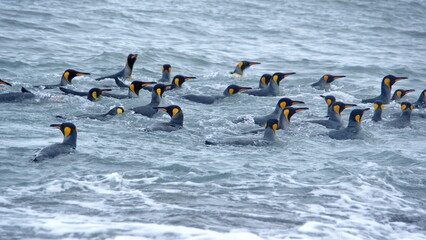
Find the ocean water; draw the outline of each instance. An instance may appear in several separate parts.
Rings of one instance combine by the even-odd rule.
[[[13,87],[0,85],[0,93],[18,91],[23,85],[36,94],[35,100],[18,103],[0,103],[0,239],[230,239],[234,240],[283,239],[426,239],[426,119],[414,118],[410,128],[393,129],[371,121],[372,111],[364,115],[362,124],[367,136],[364,140],[330,140],[324,127],[304,122],[325,116],[326,106],[319,94],[331,94],[341,101],[371,108],[371,104],[362,104],[360,99],[379,95],[382,76],[392,74],[409,78],[395,84],[393,89],[417,89],[404,98],[412,103],[426,87],[426,1],[409,0],[245,1],[134,1],[124,0],[78,1],[0,1],[0,78],[12,83]],[[198,77],[185,83],[182,89],[164,93],[163,106],[174,104],[181,106],[185,116],[184,129],[172,133],[143,131],[151,123],[170,120],[166,114],[158,114],[153,119],[135,115],[129,111],[108,121],[71,118],[78,114],[106,112],[115,105],[127,109],[149,103],[150,94],[142,90],[139,99],[121,100],[106,98],[94,103],[79,97],[62,95],[59,90],[40,90],[30,86],[57,83],[65,69],[71,68],[93,74],[74,79],[71,88],[81,91],[113,84],[112,80],[97,82],[94,78],[120,71],[129,52],[139,54],[133,73],[134,80],[152,81],[160,78],[162,64],[169,63],[173,68],[172,75],[179,74]],[[234,124],[234,119],[270,114],[280,96],[262,98],[239,94],[214,105],[196,104],[180,98],[184,94],[219,94],[230,84],[256,88],[261,74],[279,72],[297,72],[281,83],[281,95],[303,101],[309,109],[293,116],[291,130],[277,132],[277,141],[267,147],[205,146],[204,140],[235,137],[257,127],[250,121]],[[76,153],[37,163],[30,161],[37,151],[47,145],[62,141],[62,134],[48,125],[61,122],[55,115],[67,116],[79,129]],[[347,76],[334,82],[329,93],[313,89],[309,85],[326,73]],[[243,79],[228,74],[241,59],[262,62],[247,70]],[[385,107],[384,120],[388,122],[401,107],[393,102]],[[342,114],[346,124],[350,110],[345,110]],[[261,135],[246,135],[245,138],[261,138]],[[114,93],[126,92],[114,87]]]

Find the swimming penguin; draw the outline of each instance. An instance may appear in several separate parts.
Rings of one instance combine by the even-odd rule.
[[[323,90],[328,91],[330,90],[331,81],[332,82],[337,79],[345,77],[346,76],[335,76],[327,74],[321,77],[318,82],[311,84],[311,86],[319,90]]]
[[[333,111],[331,107],[333,103],[337,102],[336,101],[336,98],[334,96],[330,95],[325,96],[323,95],[319,95],[325,100],[328,107],[327,108],[327,113],[326,117],[329,117],[330,113],[330,111]]]
[[[172,81],[170,85],[166,85],[166,90],[169,90],[177,88],[181,88],[182,86],[182,84],[191,79],[195,79],[197,77],[190,77],[181,75],[178,75],[174,76]],[[145,90],[152,91],[153,87],[152,86],[151,86],[144,87]]]
[[[260,79],[259,82],[259,89],[267,88],[272,76],[269,74],[263,74]]]
[[[282,110],[282,114],[280,115],[279,120],[278,129],[280,129],[285,130],[289,128],[290,124],[290,120],[292,116],[296,113],[302,111],[310,109],[305,107],[299,108],[287,107]]]
[[[65,86],[69,84],[72,84],[72,79],[76,77],[76,76],[89,75],[91,73],[79,72],[72,69],[67,69],[63,74],[61,80],[59,84],[50,85],[46,85],[34,86],[36,87],[40,87],[46,89],[51,89],[62,86]]]
[[[13,86],[11,84],[7,82],[0,79],[0,84],[4,85]]]
[[[327,120],[311,120],[306,122],[316,123],[325,126],[326,128],[333,129],[339,129],[343,127],[343,122],[341,118],[341,114],[344,109],[351,107],[358,106],[354,104],[346,104],[342,102],[334,102],[331,107],[332,111],[329,112],[329,119]]]
[[[136,107],[132,109],[136,114],[141,114],[148,117],[153,117],[154,114],[158,112],[158,109],[154,107],[158,107],[161,102],[163,94],[164,93],[166,89],[166,85],[162,84],[156,84],[152,92],[151,102],[147,105]]]
[[[36,162],[43,160],[53,158],[59,155],[68,154],[75,150],[76,146],[77,136],[77,129],[73,123],[64,123],[60,124],[53,124],[49,126],[60,129],[64,136],[64,139],[62,143],[53,144],[48,146],[44,148],[36,154],[36,157],[32,160]]]
[[[381,84],[381,94],[377,97],[369,99],[366,99],[362,100],[362,103],[373,103],[376,101],[382,101],[383,104],[389,104],[391,99],[391,91],[392,85],[396,83],[398,81],[405,79],[407,79],[407,77],[396,77],[392,75],[388,75],[384,77]]]
[[[269,83],[268,87],[261,89],[252,90],[244,92],[250,95],[257,96],[278,96],[280,93],[279,85],[282,80],[287,76],[295,74],[296,73],[285,73],[277,72],[273,74],[270,82]]]
[[[411,122],[411,116],[413,108],[412,104],[408,102],[402,102],[401,105],[401,109],[402,111],[400,116],[396,119],[385,124],[388,126],[394,127],[397,128],[404,128],[410,126]]]
[[[21,92],[12,92],[1,94],[0,95],[0,103],[9,102],[20,102],[24,100],[35,98],[35,95],[24,87],[22,87],[21,90]]]
[[[374,104],[374,113],[372,119],[373,121],[377,122],[382,120],[382,113],[384,108],[384,104],[380,101],[375,101]]]
[[[213,96],[199,95],[193,95],[193,94],[181,96],[185,99],[195,102],[206,104],[213,104],[218,102],[222,100],[227,97],[231,96],[239,92],[247,90],[252,88],[246,87],[241,87],[237,85],[229,85],[225,90],[222,95]]]
[[[262,139],[255,140],[245,139],[223,140],[225,141],[208,141],[210,140],[205,141],[206,146],[207,145],[231,145],[244,146],[248,145],[255,146],[265,146],[271,144],[275,139],[276,130],[278,129],[278,120],[274,119],[269,119],[265,125],[264,135]]]
[[[337,130],[333,130],[329,132],[329,137],[335,139],[339,140],[352,139],[358,139],[362,138],[361,131],[362,130],[361,125],[361,119],[364,113],[370,109],[368,108],[364,108],[366,109],[356,109],[351,112],[349,119],[348,126],[344,128]]]
[[[140,90],[144,88],[145,87],[147,87],[152,84],[154,84],[157,82],[146,82],[138,81],[134,81],[129,85],[128,90],[128,94],[119,94],[107,93],[103,94],[103,96],[108,97],[117,98],[115,99],[120,99],[135,98],[139,96]]]
[[[248,68],[253,65],[260,64],[259,62],[252,62],[246,61],[242,61],[238,63],[234,71],[230,73],[238,77],[243,77],[243,72]]]
[[[80,96],[86,96],[88,100],[93,101],[97,101],[101,95],[106,93],[109,91],[111,91],[111,89],[105,89],[93,88],[88,91],[90,92],[82,92],[76,91],[69,89],[65,89],[67,88],[60,87],[59,89],[66,94],[70,94]]]
[[[414,104],[414,107],[417,108],[426,108],[426,89],[424,90],[423,90],[418,99]]]
[[[79,115],[76,117],[81,118],[85,118],[94,119],[102,121],[104,121],[108,120],[117,115],[124,113],[124,109],[121,107],[114,107],[106,113],[104,114],[87,114]]]
[[[137,59],[138,54],[129,54],[127,58],[125,66],[122,70],[117,73],[103,77],[98,78],[94,79],[98,81],[105,79],[111,78],[115,80],[116,84],[120,87],[129,87],[119,79],[128,79],[132,77],[132,73],[134,64]]]
[[[170,64],[164,64],[162,68],[162,77],[157,81],[162,82],[170,82],[170,75],[172,71],[172,68]]]
[[[391,99],[392,100],[398,101],[399,100],[407,94],[411,92],[413,92],[416,90],[412,89],[407,90],[401,89],[396,89]]]
[[[265,116],[258,117],[254,117],[254,123],[261,126],[265,126],[263,125],[270,119],[278,119],[280,116],[284,108],[297,104],[304,104],[304,102],[302,101],[294,101],[288,98],[281,98],[277,103],[275,109],[272,113]]]
[[[164,131],[169,132],[177,130],[183,128],[183,124],[184,116],[182,111],[180,107],[176,105],[171,105],[167,107],[153,107],[159,110],[167,112],[170,115],[171,119],[169,122],[164,122],[156,123],[150,126],[145,130],[150,131]]]

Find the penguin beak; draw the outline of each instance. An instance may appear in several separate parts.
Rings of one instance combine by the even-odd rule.
[[[55,127],[53,128],[61,129],[61,124],[51,124],[50,127]]]
[[[325,99],[326,96],[322,95],[319,96]]]
[[[76,73],[76,76],[89,75],[91,74],[89,73],[80,72]]]
[[[111,89],[101,89],[101,94],[108,93],[106,92],[113,90]]]
[[[285,77],[296,74],[297,73],[294,72],[290,73],[284,73],[284,77]]]
[[[185,77],[184,80],[186,81],[192,79],[196,79],[196,77]]]
[[[2,80],[0,80],[0,84],[8,85],[9,86],[13,86],[11,84]]]
[[[171,90],[175,88],[175,86],[173,85],[166,85],[165,90],[168,91],[166,90]]]
[[[415,92],[415,90],[414,89],[410,89],[405,91],[406,94],[411,92]]]
[[[153,107],[156,109],[166,112],[168,111],[166,108],[162,107]]]
[[[249,62],[248,65],[250,66],[260,64],[262,63],[256,62]]]
[[[364,113],[369,110],[370,110],[370,108],[366,108],[362,110],[363,112]]]
[[[142,88],[147,86],[151,84],[155,84],[157,82],[146,82],[142,84],[141,83]]]
[[[404,79],[409,79],[406,77],[396,77],[395,80],[395,82],[397,82]]]
[[[296,113],[302,111],[310,109],[308,108],[299,108],[295,110]]]
[[[345,76],[341,75],[343,76],[333,76],[333,80],[335,80],[340,78],[347,77]]]
[[[356,104],[345,104],[344,108],[346,109],[347,108],[357,106]]]
[[[137,58],[138,55],[136,54],[133,55],[129,58],[133,59]]]
[[[247,87],[243,87],[239,89],[238,92],[239,92],[252,89],[253,88]]]
[[[304,104],[304,102],[302,101],[292,101],[292,103],[293,105],[298,104]]]

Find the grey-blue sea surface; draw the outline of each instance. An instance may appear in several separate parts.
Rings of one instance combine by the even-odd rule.
[[[426,239],[426,119],[413,118],[411,128],[395,129],[371,121],[372,110],[363,116],[364,139],[340,141],[329,139],[326,128],[306,122],[311,119],[324,119],[326,104],[319,94],[331,94],[341,101],[372,108],[372,104],[361,104],[361,99],[379,95],[381,78],[388,74],[409,78],[395,84],[393,89],[416,89],[404,98],[413,103],[426,86],[426,1],[408,0],[247,1],[204,0],[192,1],[150,1],[106,0],[94,1],[2,0],[0,4],[0,78],[12,83],[12,87],[0,85],[0,93],[18,91],[23,85],[36,94],[36,99],[19,103],[0,103],[0,239],[246,239]],[[76,96],[62,95],[58,89],[42,90],[30,86],[57,83],[66,68],[93,74],[76,78],[70,89],[86,91],[92,87],[114,86],[113,80],[95,81],[94,78],[120,71],[129,52],[139,54],[133,73],[134,80],[153,81],[160,78],[162,64],[171,63],[174,74],[198,77],[185,83],[181,89],[164,93],[163,105],[179,104],[185,115],[184,129],[173,132],[145,132],[144,128],[158,121],[169,121],[169,116],[163,112],[150,119],[133,113],[128,109],[150,102],[150,93],[143,91],[138,99],[120,100],[105,98],[95,103]],[[305,102],[309,110],[293,115],[291,129],[277,132],[277,141],[267,146],[205,146],[204,141],[236,137],[256,127],[251,120],[253,116],[269,114],[282,96]],[[182,99],[183,94],[220,94],[230,84],[256,88],[261,74],[275,72],[297,72],[281,82],[281,96],[264,98],[238,94],[214,105],[202,105]],[[61,122],[55,115],[69,116],[79,129],[76,153],[37,163],[30,161],[38,150],[50,144],[62,141],[62,133],[48,125]],[[80,114],[106,112],[114,106],[123,106],[126,112],[108,121],[71,118]],[[310,88],[311,84],[327,73],[347,76],[333,82],[330,93]],[[262,62],[247,69],[242,79],[229,74],[240,60]],[[384,109],[384,122],[392,119],[392,114],[400,112],[400,103],[393,102]],[[242,116],[250,120],[237,124],[231,122]],[[350,112],[348,108],[342,115],[346,125]],[[261,134],[243,136],[247,138],[261,138]],[[114,93],[127,92],[113,87]]]

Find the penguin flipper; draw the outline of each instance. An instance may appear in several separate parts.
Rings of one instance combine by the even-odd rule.
[[[119,86],[121,88],[128,88],[129,86],[123,82],[117,77],[114,78],[114,79],[117,86]]]
[[[21,92],[24,93],[32,93],[32,92],[23,87],[21,87]]]
[[[81,96],[87,96],[87,92],[81,92],[68,89],[63,87],[59,87],[60,90],[66,94],[69,94]]]
[[[215,103],[216,99],[216,98],[212,96],[197,95],[189,94],[191,95],[186,95],[182,96],[183,98],[188,100],[191,101],[206,104],[211,104]]]
[[[115,94],[109,93],[105,93],[101,95],[105,97],[110,97],[118,99],[126,99],[130,97],[127,95]]]
[[[217,145],[219,144],[211,141],[206,140],[205,143],[207,145]]]

